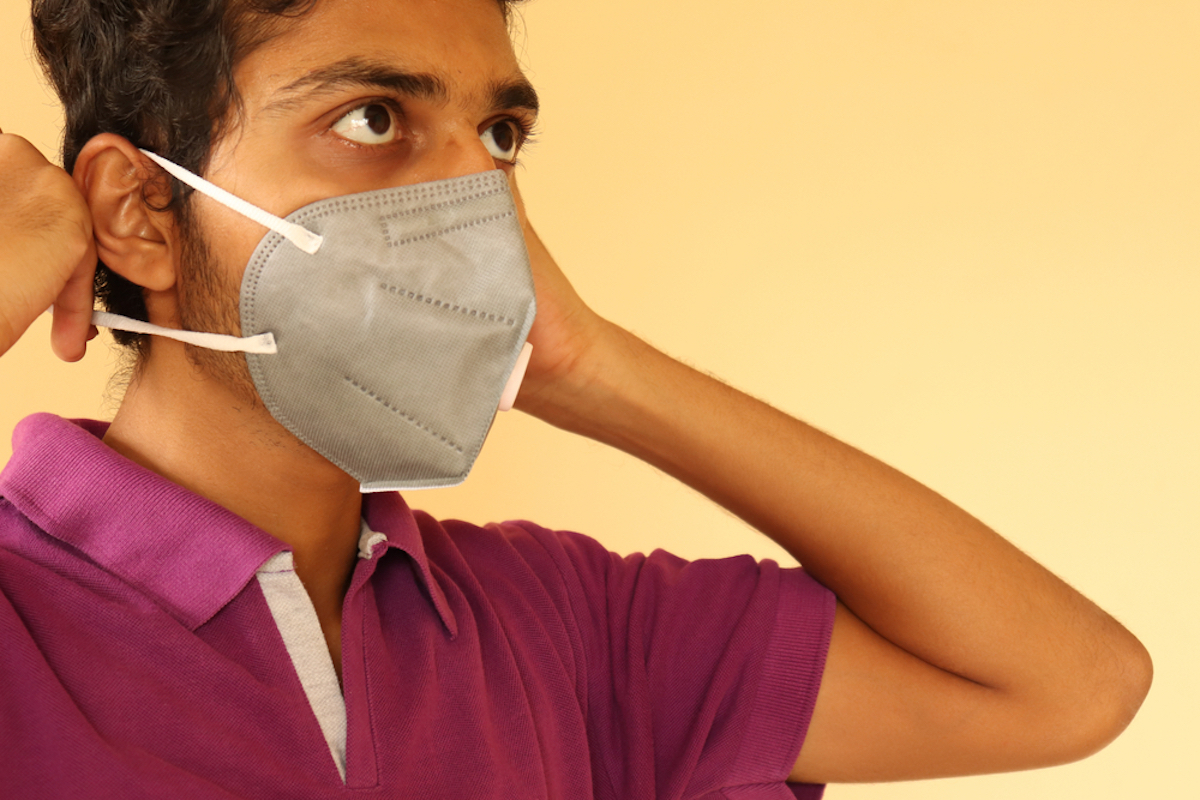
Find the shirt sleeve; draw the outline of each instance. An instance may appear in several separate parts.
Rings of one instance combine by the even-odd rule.
[[[580,662],[593,769],[598,790],[606,785],[613,798],[820,798],[824,787],[785,783],[803,742],[816,700],[832,630],[835,598],[801,569],[783,569],[770,560],[759,562],[748,556],[689,562],[662,551],[621,557],[581,534],[549,532],[527,523],[508,524],[509,532],[554,560],[583,653]]]

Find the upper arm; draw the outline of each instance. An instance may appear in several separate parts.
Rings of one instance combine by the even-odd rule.
[[[905,780],[1002,771],[1043,766],[1068,759],[1054,757],[1054,731],[1037,722],[1018,700],[992,689],[932,666],[882,638],[839,602],[824,675],[805,742],[789,779],[815,783]]]

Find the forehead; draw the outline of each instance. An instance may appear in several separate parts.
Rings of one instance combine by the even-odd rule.
[[[522,76],[498,0],[320,0],[306,15],[279,23],[273,36],[245,57],[235,71],[235,82],[247,109],[253,116],[254,110],[278,101],[283,93],[318,84],[309,79],[343,63],[358,62],[390,66],[398,71],[435,76],[445,87],[448,100],[486,94],[487,88]]]

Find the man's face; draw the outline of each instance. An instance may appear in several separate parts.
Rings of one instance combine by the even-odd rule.
[[[321,0],[312,12],[283,26],[282,33],[259,47],[238,66],[235,76],[243,111],[214,148],[205,177],[221,187],[281,217],[309,203],[328,197],[459,176],[499,168],[511,172],[520,144],[536,118],[536,95],[520,71],[497,0]],[[181,320],[188,329],[236,332],[238,290],[246,263],[265,231],[262,227],[196,193],[192,200],[199,242],[182,250],[184,280],[180,291]],[[213,353],[196,359],[209,371],[252,392],[242,357]]]

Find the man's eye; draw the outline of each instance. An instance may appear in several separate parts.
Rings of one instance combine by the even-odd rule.
[[[369,103],[352,110],[337,121],[332,127],[333,132],[353,142],[373,145],[389,143],[397,138],[397,128],[392,110],[382,103]]]
[[[522,131],[515,121],[508,119],[504,119],[492,124],[481,133],[480,137],[488,151],[496,160],[508,163],[515,163],[522,138]]]

